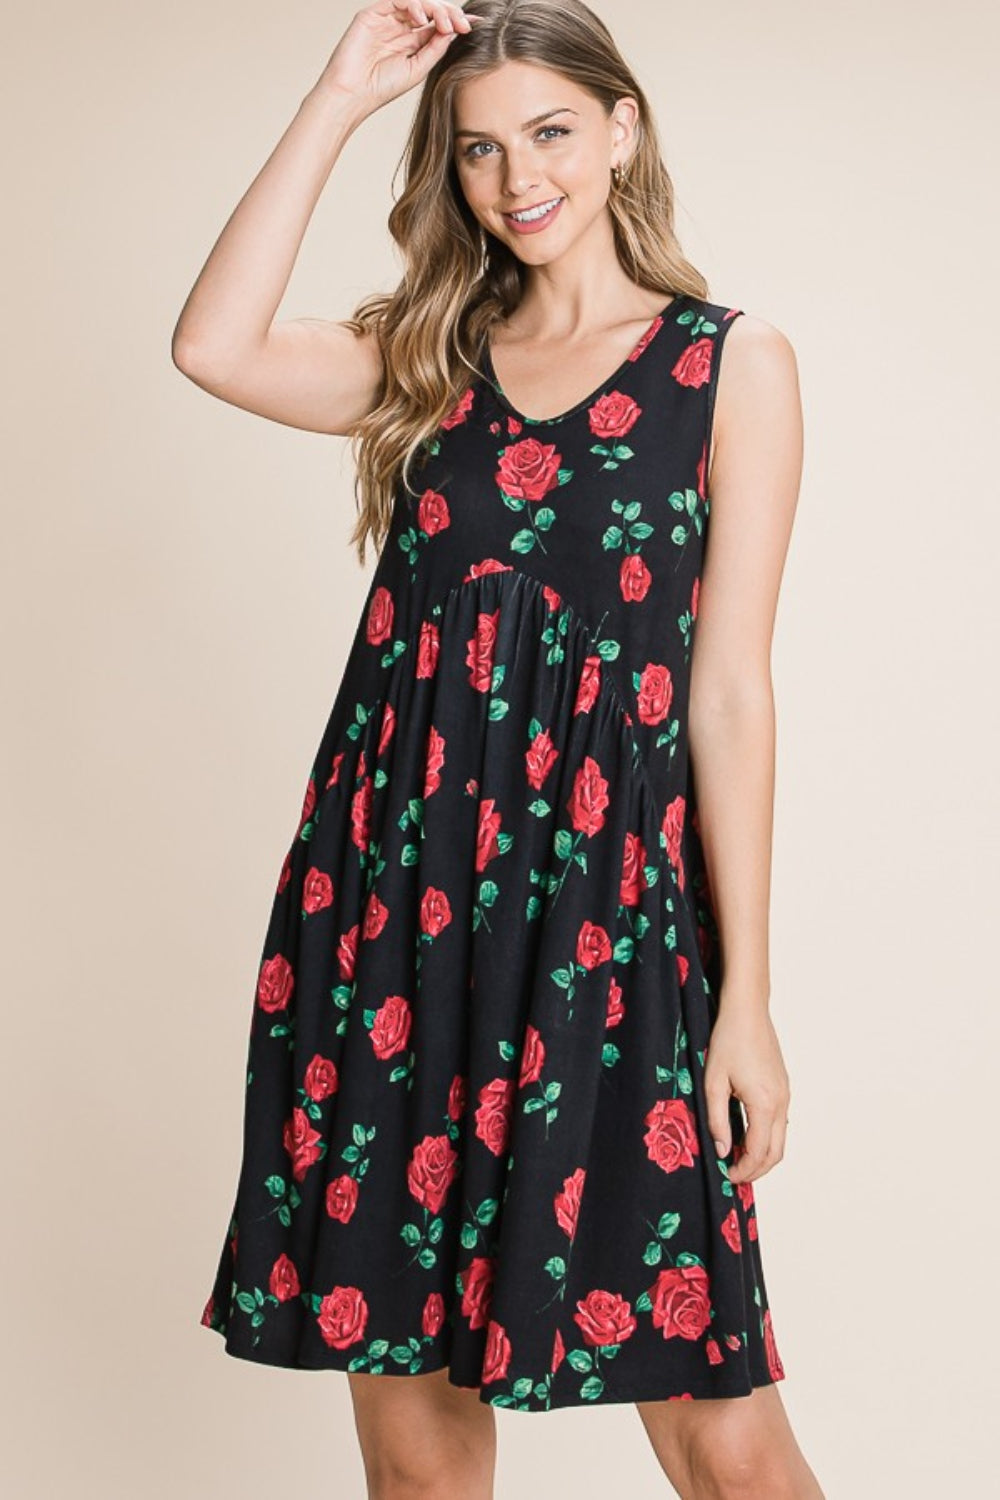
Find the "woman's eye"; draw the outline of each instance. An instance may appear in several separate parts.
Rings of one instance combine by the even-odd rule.
[[[564,136],[570,133],[569,128],[556,125],[541,127],[536,138],[543,137],[549,132],[554,132],[556,136]],[[478,159],[481,154],[477,148],[493,144],[487,141],[478,141],[467,148],[464,154],[467,158]]]

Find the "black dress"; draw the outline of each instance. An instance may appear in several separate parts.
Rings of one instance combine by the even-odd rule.
[[[250,1023],[241,1175],[203,1325],[223,1334],[230,1355],[272,1365],[405,1376],[449,1366],[449,1379],[495,1405],[536,1412],[572,1405],[740,1395],[783,1378],[763,1277],[753,1185],[732,1185],[708,1128],[702,1073],[721,983],[721,954],[696,809],[687,730],[690,666],[709,513],[705,473],[721,344],[738,311],[682,294],[665,306],[626,360],[587,398],[552,420],[529,419],[512,409],[488,360],[432,440],[418,498],[401,490],[275,891]],[[737,1152],[747,1128],[736,1098],[729,1105]]]

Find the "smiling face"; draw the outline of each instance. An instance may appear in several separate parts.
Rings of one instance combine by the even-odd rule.
[[[454,159],[463,193],[477,221],[525,262],[542,265],[563,254],[606,214],[612,166],[628,162],[633,146],[637,105],[629,96],[618,100],[610,118],[596,98],[556,71],[523,62],[506,62],[495,70],[460,85],[454,99]],[[514,211],[542,209],[541,216],[518,222]]]

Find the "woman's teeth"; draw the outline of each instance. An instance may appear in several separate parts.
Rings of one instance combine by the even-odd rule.
[[[556,198],[531,210],[520,212],[513,212],[508,216],[519,222],[530,222],[543,216],[553,208],[562,199]]]

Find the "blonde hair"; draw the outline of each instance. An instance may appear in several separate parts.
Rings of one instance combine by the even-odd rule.
[[[511,60],[530,62],[562,74],[602,103],[609,115],[617,98],[629,94],[638,104],[637,143],[619,182],[612,179],[608,201],[619,264],[639,286],[665,295],[707,296],[707,281],[681,253],[673,228],[675,191],[662,159],[649,103],[603,22],[580,0],[470,0],[463,9],[481,18],[468,34],[458,33],[423,84],[404,151],[405,187],[389,216],[388,227],[403,256],[404,272],[396,291],[366,296],[346,322],[357,334],[373,332],[385,367],[378,403],[352,430],[358,514],[350,539],[363,567],[368,533],[380,553],[391,521],[395,490],[400,482],[414,495],[413,472],[433,448],[433,437],[478,372],[475,362],[491,327],[507,318],[520,302],[525,274],[519,259],[502,242],[482,230],[465,201],[453,159],[453,99],[458,86]]]

